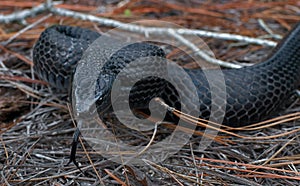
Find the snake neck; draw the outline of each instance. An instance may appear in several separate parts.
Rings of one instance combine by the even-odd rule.
[[[276,68],[280,70],[281,70],[288,67],[289,68],[299,69],[297,72],[299,72],[300,69],[300,24],[299,22],[285,37],[274,49],[272,53],[268,56],[266,61],[262,63],[257,65],[257,67],[264,66],[271,66],[272,68]]]

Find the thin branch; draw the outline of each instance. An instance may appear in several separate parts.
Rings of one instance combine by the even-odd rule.
[[[224,67],[235,68],[240,68],[244,66],[223,61],[214,58],[202,51],[192,43],[185,39],[182,35],[188,35],[204,37],[209,37],[218,39],[229,40],[247,43],[273,47],[276,46],[276,42],[255,38],[240,35],[224,33],[213,32],[209,31],[192,29],[180,28],[149,27],[128,23],[124,23],[119,21],[106,18],[99,17],[92,15],[81,13],[61,8],[57,8],[53,5],[58,4],[51,1],[52,0],[48,0],[43,4],[28,10],[24,10],[20,12],[13,13],[9,15],[0,15],[0,22],[4,22],[6,23],[14,21],[24,21],[26,17],[32,16],[45,11],[49,11],[56,15],[71,17],[83,20],[86,20],[104,25],[106,26],[117,27],[120,29],[129,31],[141,34],[148,35],[152,34],[155,35],[161,35],[165,34],[170,35],[178,40],[193,50],[194,52],[205,60],[213,64],[216,64]]]
[[[212,64],[214,64],[225,67],[232,68],[240,68],[244,66],[236,64],[235,64],[228,62],[222,61],[210,56],[205,52],[201,50],[195,45],[191,42],[186,39],[182,36],[180,35],[172,29],[169,29],[168,32],[168,34],[172,36],[182,43],[189,47],[190,48],[195,52],[195,54],[199,56],[206,61]]]
[[[95,16],[77,12],[72,11],[60,8],[51,7],[50,10],[53,13],[57,15],[71,17],[98,23],[106,26],[117,27],[120,29],[126,30],[138,33],[145,34],[154,34],[159,35],[168,33],[172,30],[180,35],[195,35],[205,37],[209,37],[218,39],[238,41],[247,43],[260,45],[273,47],[276,46],[276,42],[268,40],[261,39],[255,38],[239,35],[234,34],[222,33],[208,31],[192,29],[178,28],[179,29],[173,28],[151,27],[147,27],[128,23],[124,23],[119,21],[114,20]]]
[[[150,27],[148,27],[127,23],[122,22],[110,19],[98,17],[91,15],[86,14],[59,8],[51,7],[50,12],[57,15],[71,17],[98,23],[106,26],[117,27],[121,29],[141,34],[148,35],[152,34],[155,35],[162,35],[164,34],[171,35],[191,49],[198,55],[208,62],[219,65],[224,67],[235,68],[240,68],[244,66],[242,65],[235,64],[228,62],[223,61],[214,58],[202,51],[192,43],[185,39],[182,35],[193,35],[205,37],[209,37],[226,40],[230,40],[255,44],[266,46],[270,46],[272,47],[276,46],[276,42],[244,36],[232,34],[224,33],[220,33],[200,30],[180,28],[176,29],[177,28]]]
[[[44,16],[35,22],[27,26],[19,31],[14,35],[7,40],[8,41],[3,42],[3,46],[5,46],[10,43],[16,38],[20,35],[28,30],[29,30],[45,20],[51,16],[53,14],[49,14],[45,16]]]
[[[17,12],[8,15],[4,15],[0,14],[0,22],[7,23],[16,22],[14,21],[19,21],[25,24],[26,23],[25,20],[27,17],[34,16],[47,10],[47,6],[46,8],[45,4],[40,4],[42,5],[39,5],[30,9]]]
[[[269,33],[269,35],[273,38],[278,39],[282,39],[282,36],[277,34],[274,34],[273,32],[262,19],[258,19],[258,22],[261,27],[268,33]]]

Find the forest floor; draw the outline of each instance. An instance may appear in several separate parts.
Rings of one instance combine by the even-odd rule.
[[[45,1],[0,0],[0,145],[0,185],[7,185],[253,185],[300,185],[300,153],[300,102],[296,97],[289,107],[282,111],[279,116],[254,126],[233,129],[225,128],[217,129],[218,134],[205,149],[200,146],[203,139],[203,127],[194,133],[188,143],[175,154],[160,162],[145,160],[144,165],[120,165],[97,153],[83,140],[78,146],[76,157],[82,172],[72,163],[68,164],[73,136],[75,129],[68,101],[60,99],[65,95],[56,92],[45,82],[38,79],[33,70],[32,49],[42,31],[51,25],[60,24],[85,27],[100,32],[106,32],[115,26],[99,23],[45,10],[33,13],[33,8],[41,5]],[[268,40],[278,43],[300,19],[300,2],[296,0],[280,1],[248,0],[244,1],[232,0],[184,0],[122,0],[64,0],[54,7],[127,23],[143,20],[152,20],[149,26],[157,26],[154,20],[172,23],[188,29],[212,31],[216,33],[228,33]],[[271,54],[273,46],[269,46],[228,39],[206,36],[201,38],[211,50],[217,59],[230,63],[243,65],[258,63]],[[123,132],[121,139],[130,139],[132,144],[148,144],[153,134],[152,130],[141,134],[121,128]],[[194,67],[189,58],[177,49],[165,47],[169,50],[167,58],[187,68]],[[8,15],[29,9],[33,15],[28,16],[22,15],[20,19],[13,16],[4,22],[1,15]],[[167,124],[158,128],[157,134],[163,136],[175,125]],[[133,140],[131,134],[137,137]],[[159,136],[154,141],[158,143]]]

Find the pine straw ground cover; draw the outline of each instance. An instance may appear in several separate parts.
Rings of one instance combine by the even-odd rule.
[[[203,150],[198,148],[202,135],[201,130],[197,131],[191,139],[177,154],[160,163],[147,162],[143,167],[121,166],[107,160],[96,153],[84,142],[78,147],[77,159],[84,174],[72,164],[64,166],[68,163],[73,134],[75,130],[66,101],[60,100],[63,96],[49,88],[46,83],[34,77],[31,52],[34,44],[40,33],[47,27],[54,24],[76,25],[96,30],[106,31],[109,27],[88,21],[84,21],[47,12],[41,12],[33,16],[26,18],[26,22],[9,22],[0,24],[0,128],[0,181],[2,185],[159,185],[300,185],[299,130],[300,105],[297,100],[278,117],[272,120],[252,126],[238,129],[223,128],[210,146]],[[296,22],[300,21],[300,5],[298,1],[264,1],[260,0],[238,1],[160,1],[156,0],[106,1],[69,0],[55,6],[70,10],[82,12],[125,22],[130,22],[141,19],[157,19],[172,22],[187,28],[202,29],[238,34],[252,37],[269,36],[269,40],[279,41],[278,37],[267,32],[263,22],[274,34],[284,35]],[[271,48],[262,46],[210,38],[204,38],[206,42],[214,52],[217,58],[226,61],[236,61],[244,63],[256,63],[271,52]],[[26,2],[19,0],[13,1],[0,1],[0,8],[1,14],[8,14],[40,5],[43,1]],[[167,58],[174,59],[181,57],[177,50],[172,50]],[[134,144],[148,144],[147,138],[136,138]],[[123,137],[129,139],[130,131],[123,130]],[[151,138],[153,131],[143,134]],[[33,26],[22,31],[28,24]],[[163,127],[158,133],[165,133]]]

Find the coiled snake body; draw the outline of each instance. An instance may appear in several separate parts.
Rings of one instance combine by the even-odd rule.
[[[278,111],[296,90],[300,83],[300,23],[294,27],[294,28],[282,41],[274,50],[274,52],[264,61],[250,67],[246,67],[239,69],[229,69],[223,70],[226,88],[226,109],[223,124],[231,126],[241,126],[261,121],[269,117]],[[100,34],[83,28],[66,26],[51,26],[42,33],[33,50],[33,58],[35,70],[40,78],[46,80],[51,85],[64,91],[68,91],[74,70],[83,53],[93,41],[98,38]],[[157,46],[145,43],[138,43],[124,48],[119,52],[115,53],[110,60],[112,64],[105,67],[107,72],[111,74],[118,73],[118,68],[123,68],[125,63],[130,63],[131,60],[143,56],[164,56],[163,51]],[[185,69],[195,85],[199,99],[200,113],[200,117],[207,119],[210,114],[211,102],[210,87],[206,78],[202,70],[193,70]],[[176,106],[176,94],[168,87],[163,89],[157,89],[164,100],[172,106]],[[137,96],[148,96],[152,99],[151,95],[158,82],[154,82],[150,86],[150,90],[144,90],[143,94],[137,94]],[[102,98],[109,99],[108,95],[111,84],[106,87],[101,87],[98,91],[103,92]],[[214,73],[214,70],[210,70],[209,73]]]

